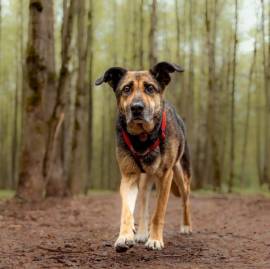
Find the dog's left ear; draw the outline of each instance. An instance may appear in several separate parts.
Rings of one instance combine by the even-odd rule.
[[[171,79],[170,77],[170,73],[177,72],[184,72],[184,69],[180,66],[176,64],[165,62],[160,62],[158,63],[150,69],[150,72],[159,83],[163,89],[168,85]]]
[[[112,67],[105,71],[104,75],[99,78],[95,81],[95,85],[100,85],[105,82],[106,83],[108,83],[115,91],[116,89],[118,84],[124,75],[126,74],[127,70],[121,67]]]

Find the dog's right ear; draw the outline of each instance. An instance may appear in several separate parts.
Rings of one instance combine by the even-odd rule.
[[[116,90],[118,84],[124,75],[126,74],[127,70],[121,67],[110,67],[104,74],[104,75],[99,78],[95,81],[95,85],[100,85],[105,82],[106,83],[107,83],[114,89],[112,90]]]

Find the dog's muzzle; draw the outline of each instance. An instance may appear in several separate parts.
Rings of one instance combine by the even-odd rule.
[[[137,102],[133,102],[130,107],[131,112],[132,116],[132,119],[135,120],[142,120],[144,119],[143,115],[145,106],[144,107],[144,103],[140,101],[135,101]]]

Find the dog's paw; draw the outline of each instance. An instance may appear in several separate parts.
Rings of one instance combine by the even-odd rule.
[[[192,232],[192,227],[187,225],[182,225],[180,229],[180,233],[183,234],[191,234]]]
[[[148,239],[148,233],[138,233],[136,234],[135,235],[135,241],[138,243],[145,243]]]
[[[128,250],[129,248],[133,247],[135,243],[134,238],[134,236],[119,236],[114,245],[116,252],[124,252]]]
[[[163,241],[159,240],[149,239],[148,240],[145,245],[147,249],[154,250],[161,250],[164,248],[164,244]]]

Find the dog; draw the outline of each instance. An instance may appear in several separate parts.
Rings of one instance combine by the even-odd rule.
[[[186,131],[184,123],[172,105],[164,99],[164,92],[171,79],[170,74],[174,72],[184,72],[183,68],[176,64],[165,62],[159,62],[148,71],[130,71],[121,67],[111,67],[95,82],[96,86],[107,82],[113,90],[117,100],[118,112],[116,127],[117,139],[116,153],[121,175],[120,191],[122,204],[120,231],[119,236],[115,243],[116,252],[124,252],[133,246],[136,242],[145,244],[146,248],[154,250],[160,250],[164,248],[163,233],[164,219],[170,192],[182,198],[183,218],[180,232],[187,234],[192,232],[189,199],[190,191],[191,173],[190,156],[186,136]],[[157,191],[157,203],[150,224],[148,218],[148,205],[150,193],[154,183]],[[138,191],[139,195],[139,220],[137,233],[135,232],[134,217],[133,215]]]

